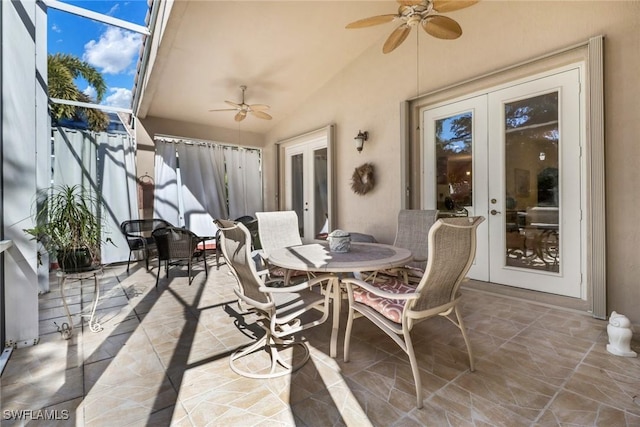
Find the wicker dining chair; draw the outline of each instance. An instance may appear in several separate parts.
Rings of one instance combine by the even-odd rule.
[[[233,353],[230,359],[230,366],[233,371],[243,376],[254,378],[272,378],[288,374],[304,365],[309,358],[309,350],[305,342],[295,338],[299,332],[324,323],[329,317],[332,276],[325,275],[294,286],[284,287],[270,287],[265,282],[264,275],[259,275],[252,254],[252,235],[244,224],[227,220],[215,220],[216,224],[221,232],[220,245],[227,264],[237,281],[237,287],[234,289],[240,308],[247,313],[254,313],[258,316],[257,323],[264,331],[263,335],[257,338],[256,342]],[[291,363],[285,359],[281,352],[285,348],[298,348],[302,353],[293,351]],[[265,351],[271,359],[267,365],[260,363],[254,358],[260,355],[256,352]],[[323,293],[320,289],[326,285]]]
[[[169,270],[171,265],[175,265],[186,261],[188,268],[189,285],[191,285],[193,279],[192,274],[192,266],[194,258],[201,257],[204,265],[205,274],[208,278],[208,272],[204,250],[197,250],[197,246],[201,239],[194,233],[187,229],[175,227],[167,227],[154,230],[152,235],[157,247],[158,255],[158,269],[156,277],[156,288],[158,284],[161,266],[164,260],[165,266],[166,277],[169,278]]]
[[[459,287],[466,276],[473,262],[476,250],[476,231],[479,224],[484,220],[483,216],[440,219],[430,229],[428,239],[429,256],[425,272],[417,286],[398,278],[367,282],[353,278],[343,278],[342,283],[346,284],[349,306],[344,345],[344,361],[350,361],[350,345],[355,312],[360,313],[393,339],[408,356],[414,378],[418,408],[423,407],[420,374],[411,338],[411,331],[418,322],[437,316],[443,316],[454,324],[461,332],[467,349],[471,371],[474,371],[473,354],[458,305],[461,298]],[[455,312],[455,318],[449,315]]]
[[[156,249],[155,242],[151,234],[154,229],[173,226],[170,222],[158,218],[148,219],[126,220],[121,223],[120,228],[126,239],[130,250],[127,266],[128,273],[133,251],[141,251],[144,257],[147,271],[149,268],[149,260]]]

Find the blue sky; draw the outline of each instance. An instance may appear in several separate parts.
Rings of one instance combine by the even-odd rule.
[[[133,83],[142,38],[139,34],[54,9],[48,8],[48,54],[67,53],[72,54],[89,63],[102,73],[108,88],[102,104],[126,108],[130,108]],[[71,0],[62,0],[66,3],[144,26],[144,22],[148,9],[147,0],[110,1],[102,0],[77,1]],[[82,79],[77,82],[79,88],[92,97],[95,93]]]

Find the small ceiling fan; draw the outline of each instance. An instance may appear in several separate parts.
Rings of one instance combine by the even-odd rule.
[[[239,122],[245,119],[248,113],[252,114],[256,117],[267,120],[271,120],[272,116],[263,111],[268,109],[271,107],[269,105],[261,104],[252,104],[250,105],[245,103],[245,92],[248,86],[244,85],[241,85],[240,88],[242,91],[242,101],[240,104],[229,101],[224,101],[228,104],[234,108],[220,109],[215,109],[209,110],[210,112],[223,111],[238,111],[234,117],[235,121]]]
[[[442,39],[456,39],[462,35],[462,29],[456,21],[440,14],[465,8],[475,4],[480,0],[396,0],[400,4],[397,14],[378,15],[353,22],[347,25],[347,29],[363,28],[398,20],[402,23],[390,34],[383,47],[383,53],[389,53],[399,46],[407,37],[413,26],[419,25],[431,36]]]

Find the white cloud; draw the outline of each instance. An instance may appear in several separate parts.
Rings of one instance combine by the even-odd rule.
[[[141,42],[141,35],[118,28],[114,27],[109,27],[101,36],[98,41],[92,40],[85,44],[85,51],[83,55],[83,60],[99,69],[102,73],[117,74],[126,70],[133,62],[137,57]]]
[[[57,33],[61,33],[63,31],[55,24],[53,24],[51,28],[52,31]]]
[[[132,94],[131,90],[124,88],[110,88],[111,95],[107,96],[104,102],[105,105],[124,108],[131,108]]]
[[[91,86],[87,86],[85,90],[82,92],[85,94],[94,101],[96,98],[97,93],[95,89]]]
[[[119,8],[119,4],[116,3],[106,14],[110,16],[114,16],[113,15]]]

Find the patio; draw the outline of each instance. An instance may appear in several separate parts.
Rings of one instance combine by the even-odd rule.
[[[3,425],[23,425],[6,411],[33,411],[25,416],[35,418],[39,409],[68,420],[49,424],[98,426],[193,425],[285,425],[308,426],[349,425],[401,426],[438,425],[575,425],[640,426],[640,359],[616,357],[606,352],[606,323],[584,314],[476,291],[472,282],[464,290],[463,310],[476,358],[477,372],[470,373],[462,339],[453,326],[438,319],[419,324],[414,335],[426,396],[424,409],[416,410],[409,362],[398,346],[363,319],[355,321],[351,363],[342,362],[341,335],[337,359],[329,358],[330,323],[304,332],[313,357],[298,373],[277,379],[257,380],[239,377],[228,368],[229,353],[251,341],[252,319],[240,316],[233,295],[233,279],[224,265],[218,270],[210,268],[208,281],[202,271],[188,287],[186,271],[173,270],[169,280],[163,278],[155,289],[155,269],[148,273],[140,261],[126,274],[126,264],[106,267],[101,280],[101,297],[96,315],[105,330],[92,334],[85,320],[69,341],[63,340],[55,327],[67,321],[54,276],[51,292],[40,296],[40,344],[15,350],[1,378]],[[92,298],[92,282],[70,283],[68,294],[73,313],[89,309]],[[632,348],[640,351],[640,342],[634,341]],[[73,316],[77,326],[80,316]]]

